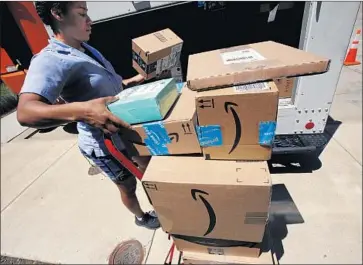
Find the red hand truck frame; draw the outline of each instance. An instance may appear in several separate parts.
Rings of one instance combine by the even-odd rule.
[[[143,177],[143,174],[136,165],[121,152],[117,149],[113,142],[111,137],[105,134],[104,137],[104,142],[106,146],[106,147],[112,156],[116,159],[128,170],[138,179],[141,181]],[[171,264],[173,259],[175,248],[175,246],[174,241],[171,246],[165,259],[164,264]],[[181,254],[179,257],[178,264],[182,264],[181,261]],[[168,235],[168,239],[170,240],[170,235]]]

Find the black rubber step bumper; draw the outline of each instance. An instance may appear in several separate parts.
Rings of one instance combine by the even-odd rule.
[[[325,147],[328,142],[330,137],[324,133],[319,134],[305,134],[297,135],[298,134],[291,135],[277,135],[275,138],[272,151],[273,155],[282,154],[293,154],[312,153]]]

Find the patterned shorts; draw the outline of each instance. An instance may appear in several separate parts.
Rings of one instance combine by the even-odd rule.
[[[123,167],[121,163],[111,155],[102,156],[98,156],[93,152],[90,156],[80,148],[81,153],[90,160],[104,172],[115,184],[123,186],[128,186],[126,187],[128,190],[132,190],[136,189],[136,178],[124,167]]]

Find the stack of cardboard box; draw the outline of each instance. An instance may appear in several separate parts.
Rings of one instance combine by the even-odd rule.
[[[287,87],[291,87],[291,81],[280,77],[286,77],[327,72],[329,60],[294,48],[271,41],[259,43],[200,53],[189,56],[187,79],[188,88],[198,92],[196,99],[198,122],[202,148],[206,158],[217,159],[264,160],[269,160],[271,155],[271,147],[275,134],[279,95],[279,91],[276,84],[285,92]],[[276,82],[267,82],[276,78]]]
[[[183,252],[184,263],[191,264],[222,263],[251,264],[271,264],[275,262],[267,223],[272,187],[272,182],[267,163],[271,156],[276,127],[279,93],[286,97],[290,97],[295,76],[323,73],[328,70],[329,60],[291,47],[270,41],[200,53],[189,57],[187,76],[187,82],[179,91],[179,96],[167,115],[156,122],[138,124],[134,125],[134,131],[125,133],[124,138],[138,155],[154,155],[143,177],[143,187],[159,218],[163,230],[171,235],[178,250]],[[176,53],[180,56],[182,41],[169,30],[164,30],[141,38],[133,42],[134,54],[134,68],[147,77],[155,77],[154,70],[159,73],[164,63],[159,61],[166,60],[168,66],[174,65],[169,61],[176,56],[171,54]]]

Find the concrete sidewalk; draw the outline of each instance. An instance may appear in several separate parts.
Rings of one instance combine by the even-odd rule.
[[[44,141],[31,138],[6,145],[3,152],[19,151],[19,143],[23,146],[22,156],[17,158],[17,166],[11,164],[12,170],[23,164],[38,165],[39,160],[48,162],[36,167],[28,167],[18,174],[12,176],[13,181],[7,181],[8,177],[2,183],[2,195],[9,204],[4,204],[1,217],[2,225],[1,237],[2,249],[2,254],[19,257],[49,262],[72,263],[106,263],[108,256],[116,245],[123,240],[134,237],[142,243],[148,252],[154,232],[140,228],[134,225],[134,218],[121,204],[118,191],[112,183],[101,175],[91,176],[86,175],[90,164],[80,155],[75,139],[66,141],[52,140]],[[139,197],[145,209],[150,209],[146,197],[139,184],[138,191]],[[6,192],[14,183],[21,184],[23,180],[24,184],[17,190]],[[2,164],[6,165],[12,160],[10,156],[2,156]],[[8,169],[11,175],[10,168],[2,169],[2,179]],[[48,144],[48,151],[41,147],[46,143]],[[39,146],[37,151],[27,146]]]
[[[1,146],[1,254],[5,255],[54,263],[80,263],[105,264],[109,255],[115,246],[122,241],[132,238],[139,240],[145,247],[145,262],[149,264],[163,263],[171,243],[160,229],[155,232],[140,228],[135,225],[133,217],[121,204],[118,191],[112,183],[101,174],[94,176],[87,176],[89,165],[79,152],[76,143],[76,135],[70,135],[60,128],[47,134],[36,134],[28,139],[23,139],[32,132],[27,131],[11,142]],[[275,243],[277,254],[281,264],[311,263],[320,264],[345,263],[362,263],[362,65],[343,69],[331,111],[331,117],[341,123],[318,161],[306,161],[312,170],[287,173],[272,169],[275,191],[285,195],[279,200],[273,201],[271,209],[273,231],[272,235]],[[137,191],[144,210],[152,209],[142,189],[140,184]],[[356,28],[362,24],[362,16],[357,21]],[[327,128],[333,133],[335,126]],[[362,61],[361,48],[358,59]]]

